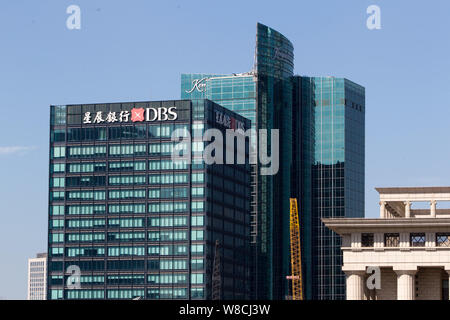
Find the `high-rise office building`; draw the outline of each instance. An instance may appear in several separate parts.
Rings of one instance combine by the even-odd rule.
[[[365,121],[365,88],[346,79],[331,77],[295,77],[295,118],[300,125],[296,127],[297,153],[297,168],[296,179],[301,182],[298,192],[302,201],[302,238],[306,296],[315,299],[331,300],[345,299],[345,274],[341,271],[342,259],[340,237],[325,227],[321,218],[348,217],[352,218],[364,216]]]
[[[28,275],[27,296],[27,300],[46,300],[47,295],[46,291],[47,283],[47,253],[40,253],[36,255],[36,258],[32,258],[28,259]]]
[[[344,275],[339,269],[341,258],[339,238],[323,226],[319,218],[330,216],[362,216],[364,212],[364,129],[365,97],[364,88],[345,79],[329,78],[314,78],[294,76],[294,62],[293,47],[290,41],[278,32],[261,24],[257,24],[255,67],[248,73],[226,75],[200,74],[183,74],[181,78],[181,98],[207,98],[252,120],[252,126],[256,129],[280,129],[280,171],[273,177],[260,175],[258,166],[254,166],[252,172],[252,234],[255,281],[255,298],[282,299],[289,295],[286,277],[290,272],[289,221],[289,197],[298,197],[301,216],[303,263],[306,299],[340,299],[345,297]]]
[[[254,261],[254,299],[282,299],[289,293],[286,278],[289,273],[289,232],[289,221],[290,173],[292,166],[292,128],[291,124],[292,102],[292,81],[294,62],[293,46],[287,38],[273,29],[258,23],[257,27],[255,63],[254,69],[247,73],[227,75],[193,74],[183,74],[181,80],[181,98],[207,98],[250,119],[254,129],[269,129],[269,136],[267,140],[268,150],[271,150],[270,139],[271,129],[278,129],[280,134],[279,148],[281,165],[276,175],[260,175],[261,169],[259,164],[252,167],[252,239]]]
[[[248,163],[248,142],[245,154],[247,164],[220,164],[206,165],[201,159],[205,144],[201,137],[206,129],[215,128],[223,131],[237,127],[247,129],[252,125],[249,120],[208,100],[181,100],[171,101],[51,106],[50,151],[49,244],[48,299],[210,299],[214,297],[224,299],[250,299],[250,274],[251,270],[250,245],[250,167]],[[176,144],[171,139],[172,132],[179,129],[190,133],[194,138],[191,145],[192,165],[186,159],[173,162],[171,156]]]

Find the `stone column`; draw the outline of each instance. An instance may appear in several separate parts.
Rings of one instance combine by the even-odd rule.
[[[380,207],[380,217],[381,219],[385,219],[387,218],[386,215],[386,210],[385,205],[386,207],[386,203],[385,201],[381,201],[380,203],[379,201]]]
[[[436,217],[436,205],[437,201],[436,200],[432,200],[430,203],[430,209],[431,217]]]
[[[346,299],[349,300],[364,300],[364,280],[365,272],[363,271],[344,271],[346,275]]]
[[[415,300],[415,275],[417,272],[417,270],[395,270],[397,277],[397,300]]]
[[[410,216],[411,203],[410,201],[406,201],[405,203],[404,201],[405,207],[405,218],[410,218],[411,214]]]

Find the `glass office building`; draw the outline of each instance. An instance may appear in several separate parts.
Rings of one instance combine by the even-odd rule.
[[[190,100],[51,106],[50,127],[49,225],[48,244],[48,299],[210,299],[214,296],[221,299],[249,299],[251,290],[250,225],[250,165],[205,165],[201,158],[205,145],[201,138],[205,129],[214,128],[222,131],[239,122],[245,128],[250,128],[251,121],[211,101],[202,100]],[[178,128],[195,136],[191,146],[192,165],[185,160],[173,162],[171,156],[175,143],[171,141],[171,133]],[[245,154],[248,161],[248,143]]]
[[[260,174],[261,168],[257,165],[252,167],[252,239],[254,258],[254,299],[282,299],[289,293],[285,276],[289,274],[289,198],[291,194],[290,172],[292,168],[292,80],[294,63],[293,46],[287,38],[273,29],[261,24],[257,24],[256,50],[254,70],[246,73],[227,75],[195,74],[182,74],[181,79],[181,95],[182,99],[207,98],[251,120],[254,129],[269,129],[268,150],[271,150],[270,141],[270,129],[278,129],[280,133],[280,170],[275,176],[265,176]]]
[[[302,226],[302,246],[305,295],[307,299],[342,299],[345,295],[344,276],[340,269],[340,239],[321,224],[320,218],[337,216],[355,217],[364,215],[364,141],[365,97],[364,88],[348,80],[329,77],[306,77],[294,76],[294,62],[293,47],[290,41],[278,32],[261,24],[257,24],[255,63],[251,72],[227,75],[218,75],[203,73],[181,75],[181,95],[182,99],[207,98],[252,120],[252,126],[256,129],[280,129],[280,170],[275,177],[261,176],[258,166],[252,167],[252,239],[254,259],[254,299],[284,299],[289,292],[286,276],[290,274],[289,217],[289,197],[299,198],[300,217]]]
[[[301,146],[296,150],[297,162],[296,180],[301,181],[298,192],[302,201],[302,238],[306,296],[312,299],[332,300],[345,299],[345,276],[341,269],[342,263],[341,242],[340,237],[326,228],[321,222],[321,218],[338,217],[364,217],[365,122],[365,88],[344,78],[324,77],[295,77],[294,82],[297,89],[295,93],[295,117],[299,124],[296,129],[297,146]]]

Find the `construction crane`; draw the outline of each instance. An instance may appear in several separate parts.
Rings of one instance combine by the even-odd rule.
[[[220,263],[221,265],[220,248],[220,244],[219,240],[216,240],[215,247],[215,253],[213,263],[212,285],[212,300],[221,300],[221,270]]]
[[[292,281],[292,300],[303,300],[303,292],[302,269],[301,253],[300,236],[300,227],[298,210],[297,199],[292,197],[290,200],[290,237],[291,259],[291,275],[286,278]]]

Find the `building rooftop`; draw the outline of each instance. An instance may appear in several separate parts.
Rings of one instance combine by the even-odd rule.
[[[379,192],[381,194],[387,194],[406,193],[410,194],[425,193],[450,193],[450,187],[388,187],[386,188],[375,188],[375,190]]]

